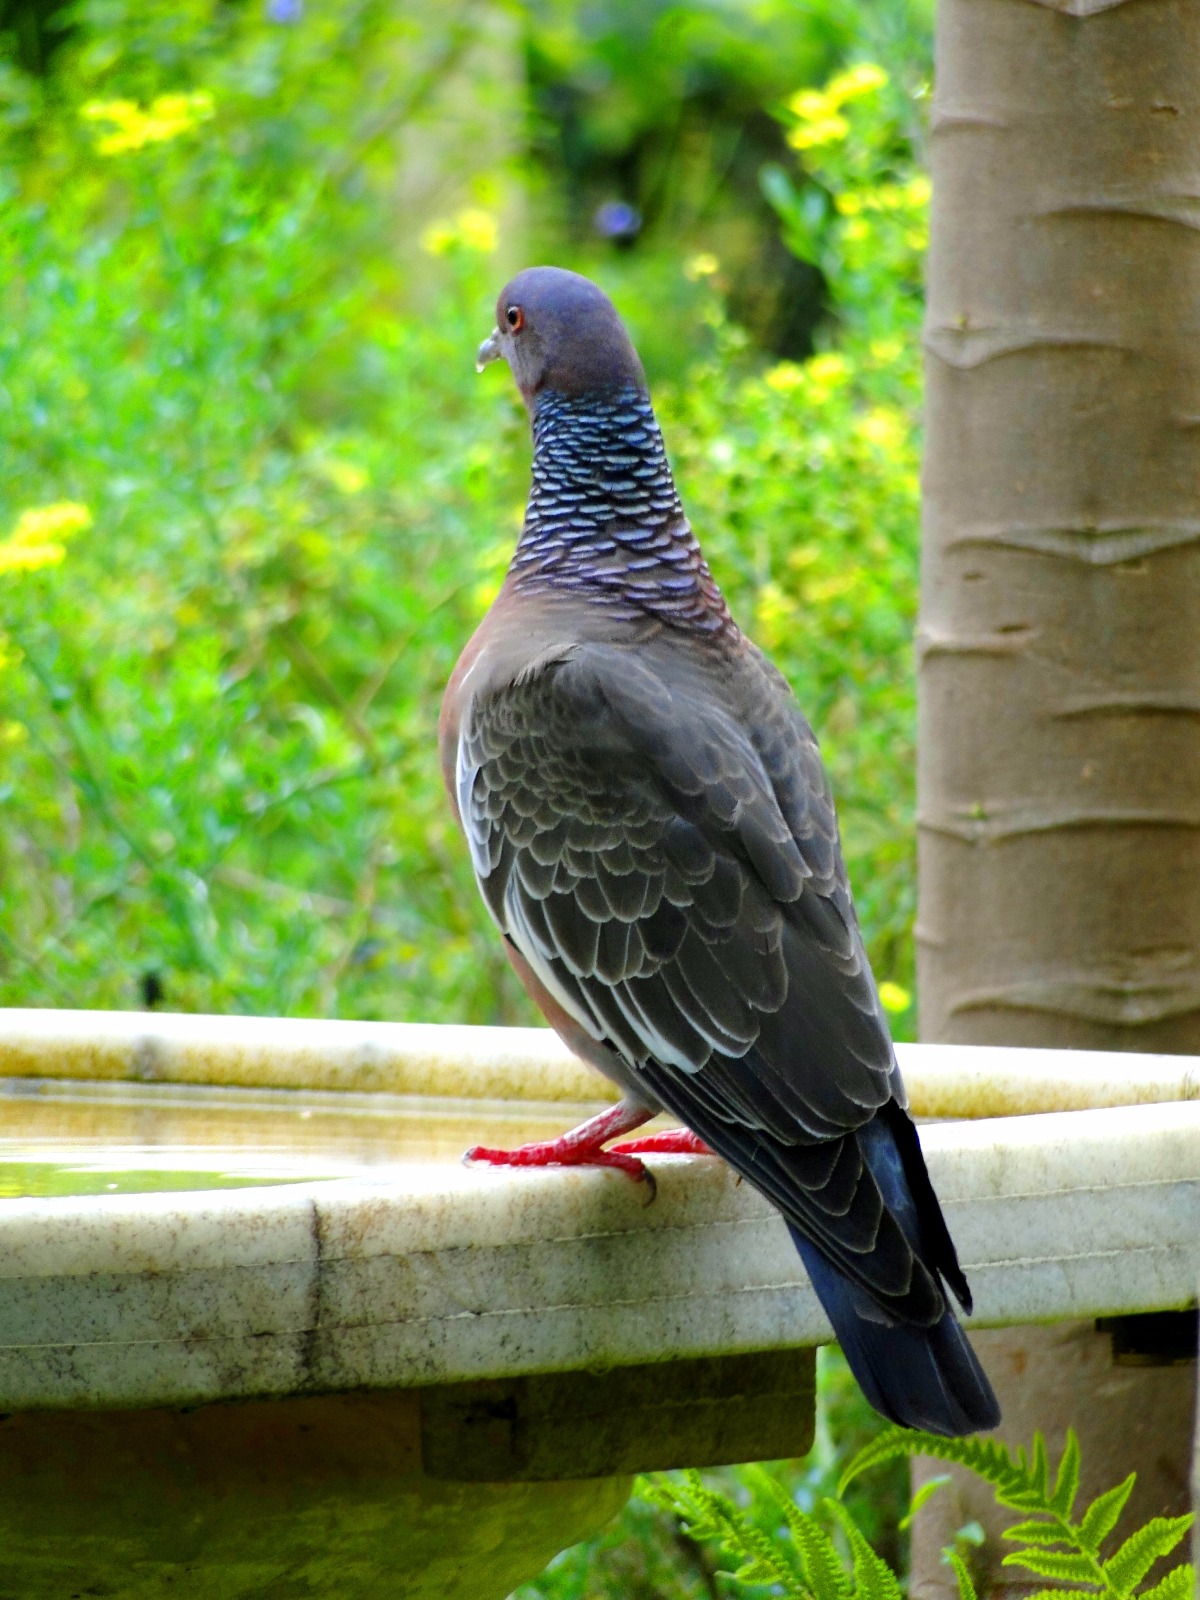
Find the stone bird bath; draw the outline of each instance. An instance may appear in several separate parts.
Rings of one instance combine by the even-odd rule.
[[[544,1031],[9,1010],[0,1026],[0,1600],[247,1598],[499,1600],[560,1549],[599,1528],[623,1503],[634,1471],[803,1454],[813,1432],[813,1348],[830,1333],[780,1221],[715,1159],[656,1157],[657,1200],[616,1172],[466,1170],[458,1158],[466,1145],[547,1137],[598,1106],[606,1088]],[[922,1140],[985,1326],[1177,1308],[1194,1302],[1200,1271],[1200,1063],[1178,1059],[913,1046],[900,1051],[917,1114],[960,1118],[925,1127]]]

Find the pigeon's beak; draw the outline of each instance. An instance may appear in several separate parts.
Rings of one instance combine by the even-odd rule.
[[[500,329],[494,328],[492,332],[479,348],[476,359],[476,371],[481,374],[486,365],[502,356]]]

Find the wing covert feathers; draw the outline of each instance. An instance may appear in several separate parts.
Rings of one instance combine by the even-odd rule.
[[[908,1125],[893,1053],[849,895],[830,792],[815,742],[783,681],[749,644],[699,666],[667,637],[625,646],[583,642],[544,666],[475,697],[464,709],[457,750],[456,796],[480,886],[491,914],[540,982],[587,1036],[615,1052],[648,1094],[675,1113],[777,1206],[786,1220],[892,1324],[935,1330],[947,1314],[942,1278],[965,1300],[966,1288],[913,1136],[902,1166],[914,1179],[918,1221],[900,1215],[880,1176],[867,1131],[885,1106]]]

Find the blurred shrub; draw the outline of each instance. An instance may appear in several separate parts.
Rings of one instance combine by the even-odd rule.
[[[502,374],[477,381],[471,365],[510,252],[516,37],[492,5],[399,9],[373,0],[259,7],[88,0],[50,78],[35,83],[11,64],[0,88],[0,685],[0,1000],[7,1004],[128,1005],[148,996],[174,1008],[482,1021],[531,1020],[477,899],[440,790],[433,749],[437,702],[453,660],[498,583],[519,526],[528,460],[524,419]],[[793,248],[828,278],[834,318],[813,361],[765,365],[727,313],[724,268],[712,252],[663,249],[564,261],[595,269],[644,341],[659,319],[651,283],[692,307],[701,356],[657,395],[692,517],[737,610],[789,672],[821,736],[836,779],[853,877],[877,969],[895,1006],[906,1004],[912,893],[910,640],[915,589],[918,269],[925,193],[913,166],[907,96],[860,73],[822,91],[837,107],[795,96],[781,123],[804,166],[778,163],[765,182]]]
[[[789,137],[814,177],[797,188],[784,168],[768,169],[764,181],[794,249],[819,263],[829,282],[833,316],[824,348],[805,364],[783,363],[739,377],[743,341],[738,329],[718,324],[719,356],[665,396],[659,409],[680,466],[689,510],[738,613],[786,673],[816,730],[832,774],[852,883],[884,997],[902,1030],[911,1022],[911,934],[915,889],[913,810],[915,705],[911,653],[916,610],[919,531],[919,466],[921,266],[926,240],[929,188],[903,127],[912,104],[877,66],[862,65],[790,100],[785,113]],[[717,263],[696,257],[690,270],[717,276]]]
[[[397,128],[412,138],[470,35],[468,7],[421,27],[389,6],[345,4],[290,26],[209,6],[109,6],[79,38],[37,116],[9,132],[0,245],[0,538],[70,497],[91,519],[59,564],[3,570],[3,997],[6,1003],[128,1005],[152,971],[175,1008],[503,1018],[512,1015],[507,963],[483,928],[433,769],[436,699],[516,520],[523,487],[521,429],[509,397],[477,387],[471,360],[495,285],[477,233],[449,230],[414,306],[405,307],[388,189],[410,151],[387,138]]]
[[[784,131],[775,112],[797,86],[821,82],[851,53],[882,54],[905,82],[918,82],[927,69],[932,0],[811,0],[801,8],[788,0],[712,0],[682,5],[664,0],[531,0],[522,8],[531,115],[531,145],[548,239],[566,238],[585,259],[710,250],[720,256],[728,311],[762,349],[793,360],[807,357],[827,300],[818,264],[787,251],[759,183],[760,169],[787,156]],[[660,293],[650,352],[655,366],[674,375],[688,346],[692,303],[680,300],[675,292]],[[648,286],[639,280],[635,293],[645,301]],[[612,263],[636,274],[636,262]]]

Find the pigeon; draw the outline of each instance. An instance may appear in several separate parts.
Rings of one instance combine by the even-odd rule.
[[[458,661],[444,698],[438,733],[443,774],[484,901],[525,989],[568,1046],[618,1085],[620,1102],[558,1139],[507,1151],[476,1147],[466,1159],[510,1165],[602,1165],[643,1179],[648,1149],[717,1154],[779,1210],[856,1379],[873,1407],[894,1423],[953,1437],[996,1426],[1000,1408],[948,1299],[970,1312],[973,1301],[923,1159],[850,894],[830,788],[813,734],[783,676],[737,626],[685,517],[636,351],[610,299],[584,276],[550,266],[522,270],[502,291],[476,366],[506,359],[532,421],[533,473],[522,533],[499,594]],[[606,1147],[665,1109],[682,1129]]]

